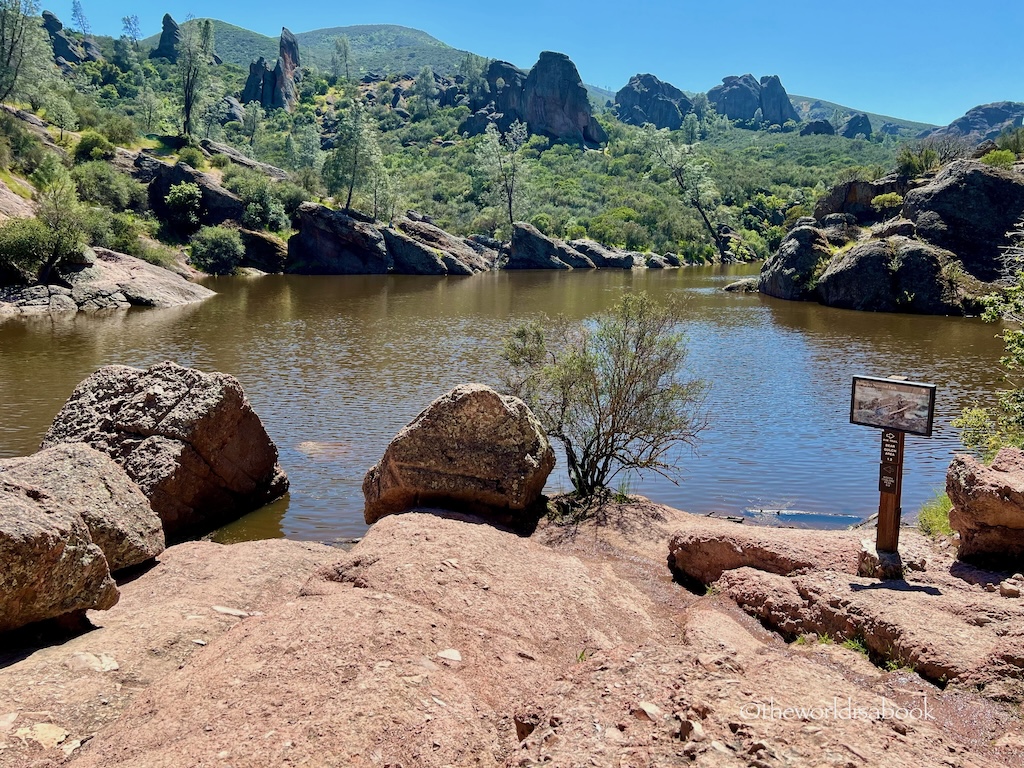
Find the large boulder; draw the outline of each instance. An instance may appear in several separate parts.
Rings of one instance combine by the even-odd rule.
[[[288,172],[280,168],[253,159],[232,146],[207,139],[203,139],[199,142],[202,149],[211,155],[221,154],[227,156],[234,164],[257,171],[262,174],[276,180],[284,180],[288,178]]]
[[[577,252],[591,260],[596,268],[627,269],[644,266],[644,260],[642,255],[635,252],[621,250],[617,248],[604,245],[588,239],[571,240],[566,244]],[[676,264],[672,266],[680,266]]]
[[[166,59],[172,63],[176,63],[177,59],[177,46],[180,36],[180,31],[179,26],[169,14],[164,14],[162,22],[162,29],[157,47],[150,52],[149,58],[162,58]]]
[[[289,272],[303,274],[386,274],[392,266],[383,235],[374,225],[354,218],[343,211],[335,211],[318,204],[307,202],[300,205],[296,215],[297,233],[288,240]]]
[[[814,218],[820,221],[830,215],[839,213],[853,215],[861,222],[877,218],[877,213],[872,207],[871,202],[879,195],[893,193],[905,196],[914,184],[911,180],[894,174],[873,181],[863,180],[853,180],[835,185],[818,201],[813,212]]]
[[[153,510],[147,498],[119,465],[106,455],[83,443],[66,443],[49,448],[27,457],[0,460],[0,480],[37,489],[66,513],[78,515],[85,523],[93,543],[100,548],[112,573],[153,559],[164,550],[164,537],[160,519]]]
[[[288,252],[287,245],[278,238],[268,232],[240,229],[239,233],[244,247],[245,254],[242,263],[238,266],[252,268],[268,273],[282,273],[286,271],[288,263]]]
[[[531,269],[552,269],[595,268],[595,264],[586,256],[559,240],[546,236],[532,225],[524,222],[516,222],[513,232],[510,255],[503,268],[508,270]]]
[[[707,92],[708,101],[714,106],[716,111],[732,120],[751,120],[760,106],[760,83],[750,73],[740,76],[729,76],[723,79],[723,84],[714,87]]]
[[[275,70],[274,90],[271,99],[271,107],[280,108],[291,111],[298,102],[298,95],[296,85],[296,79],[300,64],[298,42],[294,35],[286,28],[282,28],[279,45],[279,57]]]
[[[381,229],[389,255],[392,259],[394,272],[400,274],[435,274],[470,275],[493,268],[494,264],[493,258],[489,259],[485,252],[474,249],[463,240],[426,221],[400,217],[394,223],[394,227]]]
[[[393,439],[379,462],[366,473],[363,483],[365,521],[370,525],[385,516],[424,506],[433,506],[481,515],[513,527],[526,528],[537,519],[541,492],[555,462],[555,454],[538,420],[522,401],[477,383],[459,386],[436,400]]]
[[[616,110],[621,121],[631,125],[642,126],[649,123],[660,129],[678,130],[682,125],[683,117],[692,110],[692,102],[681,90],[651,74],[635,74],[629,81],[615,96]]]
[[[859,136],[870,140],[872,133],[872,128],[870,120],[866,114],[862,113],[856,113],[847,118],[837,131],[838,135],[842,136],[849,139],[853,139]]]
[[[238,196],[221,186],[213,176],[199,171],[184,163],[171,164],[160,161],[153,162],[151,157],[149,161],[155,171],[155,175],[149,187],[149,203],[155,214],[165,219],[173,215],[165,201],[172,186],[183,183],[193,183],[199,187],[202,198],[199,216],[200,224],[213,226],[222,224],[227,221],[240,221],[244,212],[244,205]]]
[[[972,160],[957,160],[947,166],[928,184],[905,194],[903,215],[915,224],[918,237],[956,254],[969,274],[983,281],[993,281],[1001,276],[1003,269],[1003,248],[1009,244],[1007,234],[1024,215],[1024,175],[1014,171],[999,169]]]
[[[778,76],[771,75],[760,78],[760,105],[764,121],[770,124],[783,125],[787,122],[800,122],[800,118]]]
[[[42,14],[42,24],[49,37],[53,50],[54,60],[63,59],[66,64],[81,64],[85,59],[85,54],[80,45],[68,37],[59,18],[49,10],[44,10]]]
[[[799,133],[800,136],[817,135],[835,135],[835,129],[829,120],[815,120],[807,123],[802,127]]]
[[[144,370],[116,365],[103,367],[78,385],[47,431],[42,443],[43,449],[70,442],[85,442],[114,459],[139,486],[162,521],[166,539],[171,542],[206,533],[257,508],[282,495],[288,489],[287,477],[277,463],[277,450],[245,396],[238,381],[225,373],[205,373],[166,361]]]
[[[892,237],[882,240],[873,240],[854,246],[833,260],[818,281],[817,290],[820,301],[827,306],[868,311],[903,312],[930,314],[961,314],[963,310],[957,295],[955,284],[943,275],[943,266],[955,260],[953,255],[929,245],[903,237]]]
[[[252,102],[258,103],[265,108],[269,108],[274,88],[274,70],[262,56],[250,63],[249,73],[241,95],[241,103],[246,104]]]
[[[0,581],[0,633],[35,622],[83,612],[90,609],[108,609],[117,603],[118,593],[102,551],[93,541],[82,517],[66,506],[64,499],[52,497],[43,489],[0,472],[0,561],[3,565]]]
[[[1019,568],[1024,561],[1024,452],[1016,448],[1002,448],[988,467],[972,456],[956,455],[947,472],[946,491],[951,501],[950,524],[960,535],[958,555],[962,559],[976,560],[1010,568]]]
[[[790,300],[805,300],[814,297],[816,278],[832,255],[828,240],[819,228],[808,226],[799,226],[789,232],[780,245],[778,250],[767,259],[762,267],[759,278],[759,289],[761,293],[778,298]]]
[[[1005,131],[1021,127],[1024,123],[1024,103],[1003,101],[977,106],[971,109],[964,115],[947,126],[926,132],[923,136],[942,137],[946,136],[961,137],[977,143],[998,138]]]

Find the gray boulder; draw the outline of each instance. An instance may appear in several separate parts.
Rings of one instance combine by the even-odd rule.
[[[1003,248],[1009,244],[1007,234],[1024,215],[1024,176],[1014,171],[994,168],[982,163],[969,160],[958,160],[948,165],[928,184],[907,193],[904,199],[903,215],[915,224],[918,237],[956,254],[969,274],[983,281],[992,281],[999,278],[1003,269]]]
[[[0,481],[37,488],[54,504],[59,504],[68,514],[76,514],[84,521],[93,543],[99,547],[106,559],[109,570],[113,572],[152,560],[164,550],[164,535],[160,519],[138,487],[118,465],[107,456],[83,443],[67,443],[44,450],[27,457],[0,460]]]
[[[866,139],[870,139],[872,134],[872,127],[869,119],[865,113],[856,113],[847,118],[838,130],[838,134],[846,138],[851,139],[861,136]]]
[[[390,256],[393,262],[393,272],[401,274],[436,274],[469,275],[492,269],[498,254],[494,251],[474,248],[463,240],[452,235],[421,217],[417,219],[401,217],[394,222],[394,227],[381,229]],[[425,269],[421,271],[416,268],[416,263],[422,263]]]
[[[631,77],[627,85],[618,91],[615,97],[617,115],[623,123],[639,126],[649,123],[660,129],[678,130],[682,125],[683,117],[692,110],[692,102],[681,90],[651,74],[638,74]]]
[[[715,108],[718,113],[726,116],[731,120],[750,120],[761,106],[760,99],[760,83],[750,73],[740,76],[729,76],[723,79],[722,85],[713,87],[707,94],[708,100]]]
[[[296,215],[297,233],[288,240],[289,272],[301,274],[385,274],[390,271],[392,264],[383,235],[374,225],[359,220],[341,211],[335,211],[318,204],[307,202],[299,206]]]
[[[762,267],[759,278],[759,289],[761,293],[778,298],[790,300],[804,300],[813,298],[816,284],[816,277],[831,258],[832,254],[828,241],[821,230],[807,225],[791,230],[781,243],[778,250],[767,259]]]
[[[243,123],[245,118],[244,106],[236,97],[228,95],[221,99],[225,109],[225,114],[221,121],[222,125],[233,121]]]
[[[51,11],[45,10],[42,14],[42,24],[49,37],[53,51],[55,63],[62,59],[66,64],[75,65],[82,63],[86,59],[86,54],[76,41],[71,40],[64,31],[62,22]]]
[[[105,366],[78,385],[43,438],[42,449],[63,443],[84,442],[115,460],[139,486],[162,521],[166,539],[171,542],[206,533],[265,504],[287,492],[288,479],[277,463],[277,450],[245,396],[237,380],[223,373],[208,374],[167,361],[144,370],[121,366]]]
[[[528,528],[539,516],[538,508],[544,484],[554,465],[555,454],[535,416],[522,401],[479,384],[465,384],[438,398],[392,440],[380,461],[368,471],[363,483],[365,521],[370,525],[385,516],[420,507],[437,507],[480,515],[513,528]]]
[[[595,264],[586,256],[559,240],[546,236],[534,226],[524,222],[516,222],[514,227],[509,258],[503,268],[507,270],[534,269],[552,269],[595,268]]]
[[[172,214],[165,201],[172,186],[183,183],[193,183],[199,187],[202,197],[202,202],[199,216],[201,224],[213,226],[222,224],[227,221],[240,221],[244,212],[244,205],[238,196],[221,186],[214,177],[195,169],[184,163],[170,164],[158,160],[155,169],[155,176],[149,187],[149,202],[152,209],[159,217],[166,219]]]
[[[245,251],[244,259],[239,266],[258,270],[262,272],[275,274],[285,272],[288,264],[288,252],[287,245],[278,238],[266,232],[240,229],[239,232]]]
[[[771,75],[760,78],[760,107],[762,111],[763,118],[767,123],[781,126],[787,122],[800,122],[800,118],[792,104],[786,91],[777,75]]]
[[[150,52],[149,58],[163,58],[173,63],[177,63],[177,46],[180,36],[180,31],[179,26],[169,14],[164,14],[162,22],[162,30],[157,47]]]
[[[597,268],[608,269],[631,269],[644,266],[644,260],[635,253],[604,245],[588,239],[568,241],[567,245],[577,252],[588,258]]]
[[[815,120],[807,123],[800,129],[799,135],[803,136],[814,135],[835,135],[835,129],[829,120]]]
[[[855,180],[834,185],[817,203],[814,210],[814,218],[821,221],[831,214],[851,214],[860,222],[877,219],[877,213],[871,206],[873,199],[881,194],[894,193],[905,196],[912,187],[912,181],[894,174],[883,178],[871,181]]]

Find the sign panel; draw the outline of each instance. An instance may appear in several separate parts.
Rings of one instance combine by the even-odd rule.
[[[899,478],[898,477],[900,467],[894,464],[881,464],[879,474],[879,492],[884,493],[895,494],[897,491]]]
[[[932,435],[936,385],[881,378],[854,376],[852,385],[850,423],[924,436]]]
[[[882,434],[881,453],[881,464],[898,464],[900,459],[900,452],[899,433],[890,429],[886,429]]]

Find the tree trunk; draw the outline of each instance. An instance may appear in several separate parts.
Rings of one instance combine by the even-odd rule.
[[[690,201],[700,215],[713,240],[723,262],[727,259],[723,240],[714,229],[702,206],[698,200],[695,198]]]

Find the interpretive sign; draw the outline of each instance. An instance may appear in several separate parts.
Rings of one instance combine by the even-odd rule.
[[[931,436],[933,427],[936,385],[872,377],[854,376],[852,386],[850,416],[851,423],[923,436]]]

